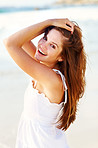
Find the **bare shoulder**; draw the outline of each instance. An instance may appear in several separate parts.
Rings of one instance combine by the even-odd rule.
[[[59,104],[60,103],[63,101],[64,91],[63,87],[63,83],[60,75],[59,74],[55,74],[57,73],[53,71],[54,75],[51,75],[52,79],[49,79],[51,80],[46,82],[50,84],[48,84],[44,85],[43,83],[43,90],[46,95],[48,98],[50,102]]]

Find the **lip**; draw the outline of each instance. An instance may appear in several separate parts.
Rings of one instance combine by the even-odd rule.
[[[43,51],[39,46],[38,51],[38,53],[41,55],[46,56],[48,55],[44,52]]]

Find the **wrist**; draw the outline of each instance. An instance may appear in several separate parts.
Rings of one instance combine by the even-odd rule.
[[[46,23],[46,27],[52,26],[53,24],[53,19],[49,19],[45,21]]]

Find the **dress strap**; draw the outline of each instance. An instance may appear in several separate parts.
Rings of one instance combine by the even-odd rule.
[[[60,75],[63,82],[64,89],[65,93],[65,98],[64,103],[67,103],[67,86],[65,81],[65,77],[59,70],[55,69],[53,69],[56,73]]]

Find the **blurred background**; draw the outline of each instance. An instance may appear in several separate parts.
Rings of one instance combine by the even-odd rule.
[[[73,21],[76,21],[82,30],[83,36],[84,47],[87,55],[87,59],[86,82],[86,88],[85,93],[83,97],[80,101],[78,107],[77,116],[76,120],[69,128],[66,132],[67,140],[70,148],[98,148],[98,64],[98,6],[98,0],[48,0],[50,1],[42,0],[18,0],[20,1],[14,0],[0,0],[0,148],[14,148],[15,144],[17,129],[23,106],[24,93],[28,83],[29,79],[28,75],[26,74],[16,65],[7,52],[3,44],[3,39],[15,32],[23,28],[41,21],[51,18],[68,18]],[[35,45],[37,44],[39,37],[34,40]]]

